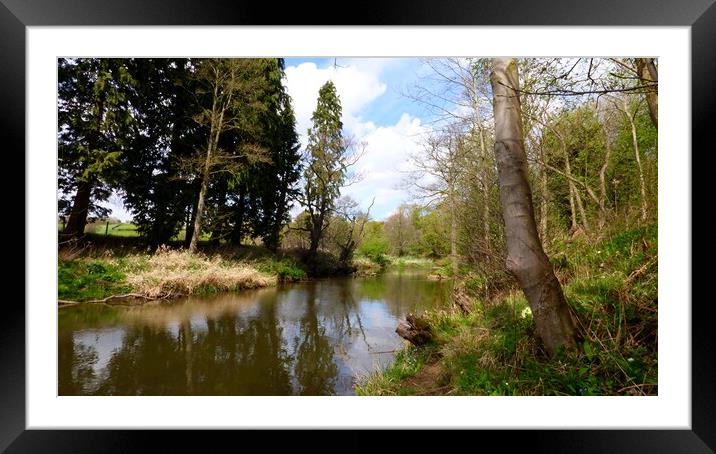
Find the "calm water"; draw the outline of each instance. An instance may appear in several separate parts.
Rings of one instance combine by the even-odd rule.
[[[398,321],[409,312],[419,312],[445,302],[451,283],[428,281],[422,273],[389,273],[378,277],[330,279],[272,288],[129,307],[123,306],[81,305],[59,310],[59,395],[352,395],[354,383],[372,371],[391,362],[394,355],[391,351],[401,346],[402,341],[395,332]]]

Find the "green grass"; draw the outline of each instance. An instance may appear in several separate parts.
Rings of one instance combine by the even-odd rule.
[[[399,257],[397,256],[387,256],[389,266],[398,270],[411,269],[431,269],[434,265],[434,261],[428,258],[405,256]]]
[[[141,238],[142,236],[136,225],[129,223],[110,223],[99,221],[100,222],[88,223],[85,228],[85,233],[95,237],[107,237],[130,238]],[[175,242],[184,242],[186,235],[186,229],[182,228],[170,241]],[[210,235],[204,231],[200,237],[201,242],[210,240]],[[58,231],[62,231],[62,224],[58,222]]]
[[[429,359],[429,354],[424,350],[419,350],[411,346],[402,351],[397,352],[394,362],[392,366],[371,376],[363,383],[355,387],[356,395],[413,395],[418,394],[420,390],[405,385],[404,381],[417,375],[423,368]]]
[[[126,270],[122,268],[122,263],[116,263],[106,260],[96,260],[77,259],[73,260],[58,260],[58,299],[80,301],[84,300],[101,299],[109,295],[127,293],[132,289],[125,284]]]
[[[657,395],[658,362],[657,357],[657,318],[658,302],[657,279],[657,231],[655,225],[630,231],[598,243],[565,243],[560,246],[557,271],[568,282],[563,286],[568,303],[578,319],[578,329],[582,338],[580,351],[572,353],[561,352],[549,359],[535,338],[531,313],[521,292],[514,290],[496,301],[476,304],[472,314],[465,316],[447,309],[431,311],[426,316],[435,334],[435,343],[422,349],[408,348],[399,354],[392,365],[369,378],[356,389],[363,395],[396,395],[421,392],[405,381],[405,377],[418,375],[426,357],[439,358],[438,364],[447,382],[444,393],[456,395]],[[465,282],[466,289],[481,284]]]
[[[259,271],[277,275],[279,281],[284,282],[294,282],[306,279],[307,275],[306,271],[302,267],[301,265],[291,258],[285,258],[281,260],[272,260],[265,262],[258,267]]]

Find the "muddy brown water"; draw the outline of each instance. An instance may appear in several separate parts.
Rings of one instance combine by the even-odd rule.
[[[403,342],[395,332],[398,321],[410,312],[418,312],[446,304],[450,290],[450,281],[428,281],[423,272],[393,272],[373,277],[324,279],[272,288],[183,299],[137,306],[80,305],[59,310],[58,367],[59,395],[354,395],[354,385],[371,372],[390,363]]]

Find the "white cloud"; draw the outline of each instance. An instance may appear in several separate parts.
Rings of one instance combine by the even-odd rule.
[[[419,119],[404,113],[395,125],[375,128],[360,138],[367,143],[366,152],[356,166],[358,172],[365,176],[359,183],[346,188],[344,192],[360,202],[364,210],[375,196],[375,202],[372,213],[374,218],[381,219],[388,215],[399,203],[409,200],[409,193],[403,186],[404,181],[410,171],[414,169],[409,158],[420,151],[420,139],[426,132],[426,128]]]
[[[361,117],[361,111],[377,100],[386,92],[387,86],[381,79],[381,73],[388,67],[401,61],[386,59],[350,59],[337,61],[341,67],[329,66],[321,69],[313,63],[304,63],[286,68],[286,84],[293,101],[301,142],[305,147],[307,130],[311,124],[310,118],[315,107],[319,89],[328,80],[334,80],[343,108],[344,131],[367,145],[365,153],[357,164],[355,170],[364,176],[361,181],[346,188],[342,192],[356,199],[365,210],[375,196],[375,203],[372,209],[372,218],[383,219],[393,211],[397,205],[409,199],[408,191],[400,187],[405,179],[407,171],[411,170],[409,157],[419,151],[419,139],[428,130],[419,119],[404,112],[395,125],[377,126],[372,120]],[[302,210],[295,206],[291,213],[296,214]]]
[[[311,124],[310,119],[315,109],[319,90],[328,80],[332,80],[336,86],[343,110],[342,120],[346,130],[355,133],[365,127],[360,117],[360,111],[386,91],[386,84],[379,81],[379,72],[361,70],[356,66],[352,65],[341,67],[318,68],[314,63],[309,62],[294,66],[286,67],[286,84],[288,91],[292,98],[297,121],[297,129],[301,137],[302,144],[306,144],[306,132]]]

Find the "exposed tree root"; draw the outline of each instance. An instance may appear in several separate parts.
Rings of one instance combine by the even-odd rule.
[[[427,322],[411,313],[406,318],[407,322],[400,322],[395,332],[401,337],[407,340],[416,346],[420,347],[428,343],[432,340],[433,336],[431,329]]]

